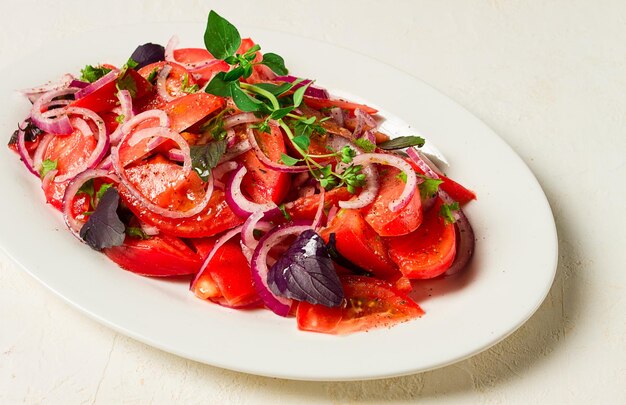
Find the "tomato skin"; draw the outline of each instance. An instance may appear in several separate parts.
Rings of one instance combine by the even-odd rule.
[[[396,168],[386,167],[379,171],[380,177],[380,190],[373,203],[362,210],[365,219],[374,230],[381,236],[396,236],[408,234],[418,228],[422,221],[422,216],[421,199],[419,190],[416,190],[414,194],[406,206],[402,209],[396,212],[392,212],[389,208],[389,203],[400,196],[405,187],[405,182],[397,176],[402,172]]]
[[[233,238],[222,245],[215,253],[204,272],[192,287],[194,294],[202,299],[210,299],[226,306],[235,308],[248,306],[260,300],[253,285],[250,266],[242,252],[238,238]],[[204,261],[212,249],[216,238],[206,238],[202,239],[191,239],[191,242]],[[217,288],[218,293],[213,292],[213,288]],[[202,290],[207,285],[208,289]]]
[[[71,105],[75,107],[87,108],[97,113],[105,111],[109,111],[116,107],[119,101],[116,95],[118,91],[116,85],[116,81],[112,81],[79,100],[74,101]],[[140,99],[153,92],[152,85],[134,69],[128,69],[127,73],[135,82],[137,90],[134,99]]]
[[[330,308],[320,305],[315,305],[304,302],[299,303],[296,315],[299,329],[309,331],[334,334],[345,334],[378,328],[389,327],[422,316],[425,312],[404,293],[397,290],[390,284],[384,281],[368,277],[356,276],[346,276],[341,278],[345,299],[343,305],[337,308]]]
[[[462,205],[468,202],[477,198],[475,193],[453,180],[444,175],[439,175],[442,182],[439,186],[441,190],[445,191],[452,199],[458,202]],[[424,175],[424,171],[418,166],[412,160],[407,158],[406,160],[413,168],[417,173]]]
[[[266,203],[272,201],[278,204],[283,200],[289,191],[290,181],[290,177],[288,173],[283,173],[268,169],[257,157],[254,151],[249,151],[241,155],[239,159],[246,167],[248,171],[243,179],[241,188],[255,203]],[[257,141],[261,150],[273,161],[277,162],[286,150],[282,132],[277,126],[271,125],[271,133],[259,133],[257,137]]]
[[[439,212],[443,203],[439,198],[434,206],[426,213],[422,225],[414,232],[404,236],[385,238],[391,259],[399,266],[401,272],[410,279],[427,279],[436,277],[442,274],[451,266],[456,254],[456,234],[454,224],[446,224]]]
[[[338,99],[322,99],[308,96],[304,96],[304,103],[310,107],[318,110],[322,108],[331,108],[338,107],[344,110],[347,110],[352,112],[358,108],[369,114],[376,114],[378,110],[369,106]]]
[[[196,48],[182,48],[174,50],[174,58],[181,63],[194,63],[215,59],[206,49]],[[230,67],[226,62],[220,60],[210,66],[198,69],[193,71],[193,75],[196,80],[198,85],[201,87],[217,73],[221,71],[227,72]]]
[[[202,92],[189,94],[173,100],[162,107],[162,110],[165,111],[170,119],[170,128],[176,132],[180,132],[192,126],[216,111],[221,110],[225,105],[225,100],[214,95]]]
[[[320,198],[319,194],[298,198],[290,204],[286,204],[286,212],[295,220],[312,220],[316,215]],[[330,190],[325,193],[325,209],[337,205],[339,201],[350,199],[353,195],[345,187],[341,187]]]
[[[401,274],[394,263],[389,257],[387,251],[380,236],[370,227],[357,210],[349,210],[343,209],[338,212],[329,225],[320,232],[320,236],[328,243],[331,233],[335,233],[336,237],[336,247],[340,254],[348,260],[357,266],[372,273],[377,277],[386,280],[395,280],[399,278]]]
[[[134,184],[140,192],[154,203],[166,208],[181,210],[189,210],[195,202],[203,199],[205,185],[195,172],[190,173],[187,179],[175,187],[171,185],[180,175],[181,167],[157,155],[158,156],[142,164],[128,168],[126,172],[130,182]],[[146,209],[139,200],[134,197],[126,187],[120,185],[118,189],[121,199],[127,206],[140,220],[158,228],[161,232],[175,236],[191,238],[211,236],[232,228],[243,223],[244,219],[236,216],[225,201],[224,192],[219,190],[214,190],[207,206],[202,212],[191,217],[175,219],[161,216]]]
[[[164,277],[194,274],[198,271],[202,263],[201,258],[179,239],[171,236],[163,235],[155,235],[146,240],[126,237],[123,245],[102,250],[110,259],[126,270],[145,276]]]

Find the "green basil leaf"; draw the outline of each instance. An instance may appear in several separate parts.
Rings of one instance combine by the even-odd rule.
[[[418,185],[418,186],[422,200],[426,200],[427,199],[435,196],[438,192],[440,184],[444,181],[438,179],[434,179],[421,175],[424,181]]]
[[[204,145],[190,146],[190,152],[192,163],[192,168],[198,173],[202,180],[207,181],[211,173],[211,171],[218,163],[220,159],[224,154],[226,150],[226,146],[227,142],[224,138],[223,140],[211,142]]]
[[[210,83],[206,86],[205,92],[211,94],[222,97],[231,97],[231,86],[233,82],[226,81],[224,80],[225,72],[220,72],[214,76]]]
[[[374,151],[376,147],[376,145],[367,139],[365,138],[359,138],[354,140],[355,145],[362,149],[367,153],[370,153]]]
[[[424,145],[425,141],[422,137],[416,136],[401,136],[378,144],[378,147],[382,149],[389,150],[402,149],[414,146],[421,147]]]
[[[288,166],[293,166],[297,164],[300,160],[298,159],[296,159],[284,153],[281,154],[281,162]]]
[[[277,97],[283,94],[288,91],[293,87],[293,83],[284,83],[280,85],[269,83],[256,83],[255,86],[267,91]]]
[[[304,135],[300,135],[293,138],[292,141],[294,143],[298,146],[305,151],[308,151],[308,149],[310,145],[310,139],[308,136]]]
[[[204,35],[204,41],[206,48],[215,58],[223,60],[235,54],[241,43],[241,38],[239,32],[232,24],[212,10],[211,10],[208,17],[206,29]]]
[[[297,107],[296,108],[300,106],[303,100],[304,94],[309,86],[310,86],[312,82],[309,82],[309,83],[305,85],[300,87],[296,90],[295,91],[293,95],[293,99],[294,107]]]
[[[112,70],[104,67],[94,67],[90,65],[86,65],[84,69],[81,69],[81,75],[80,80],[87,82],[92,83],[104,76]]]
[[[45,177],[47,173],[57,168],[57,163],[59,163],[55,160],[51,160],[47,159],[42,162],[42,165],[40,169],[40,174],[42,178]]]
[[[99,202],[102,198],[102,197],[107,190],[113,186],[113,184],[109,183],[103,183],[98,191],[97,190],[96,197]]]
[[[268,67],[275,73],[278,75],[288,75],[288,70],[284,64],[284,59],[280,56],[276,54],[272,53],[267,53],[263,55],[263,59],[260,63]]]
[[[126,227],[125,231],[126,235],[127,235],[132,238],[145,240],[150,239],[150,236],[145,233],[140,227]]]
[[[456,220],[453,214],[453,212],[459,210],[459,205],[456,201],[450,204],[443,204],[440,209],[440,214],[444,219],[444,221],[448,224],[454,223]]]
[[[252,112],[261,111],[263,107],[263,103],[262,102],[251,97],[246,93],[242,90],[236,82],[232,82],[232,84],[230,87],[231,92],[231,96],[237,107],[241,110],[245,112]]]
[[[270,117],[272,119],[276,120],[280,119],[284,117],[292,111],[293,111],[293,107],[292,106],[288,106],[288,107],[281,108],[273,111]]]

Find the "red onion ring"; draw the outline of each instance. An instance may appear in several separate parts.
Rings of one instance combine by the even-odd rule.
[[[217,250],[233,237],[241,232],[242,226],[238,226],[226,232],[216,240],[216,242],[204,261],[200,269],[194,278],[190,285],[190,290],[194,289],[197,282],[200,279]]]
[[[316,230],[319,229],[322,225],[323,214],[325,199],[325,191],[324,187],[320,187],[320,199],[317,211],[312,224],[312,228]]]
[[[111,169],[112,166],[111,157],[112,156],[108,155],[98,164],[96,168],[101,169],[107,170],[107,171]]]
[[[363,128],[368,125],[369,129],[377,128],[378,124],[377,123],[372,116],[365,112],[359,108],[355,109],[356,123],[355,128],[353,132],[353,138],[360,138],[363,132]]]
[[[42,184],[41,186],[44,191],[50,187],[51,183],[52,183],[54,178],[58,172],[59,171],[55,169],[50,171],[42,178]]]
[[[74,77],[70,74],[66,74],[61,77],[60,81],[56,82],[51,82],[41,85],[30,88],[20,90],[18,91],[28,97],[31,102],[34,102],[41,94],[52,91],[57,90],[63,89],[68,87],[74,82]]]
[[[137,126],[142,122],[149,119],[158,119],[160,127],[170,127],[170,120],[168,115],[164,111],[156,109],[148,110],[136,115],[122,125],[122,129],[123,135],[128,135]]]
[[[310,224],[305,225],[300,222],[296,223],[290,223],[281,225],[275,228],[262,237],[254,251],[251,261],[251,267],[253,279],[253,283],[258,294],[266,306],[276,314],[284,317],[288,315],[290,311],[292,300],[282,297],[275,296],[269,289],[267,283],[267,275],[269,270],[267,262],[269,251],[283,239],[290,235],[299,234],[311,228]]]
[[[242,165],[239,169],[234,172],[229,178],[226,188],[226,201],[235,214],[241,217],[245,217],[251,214],[259,211],[265,214],[272,210],[277,209],[277,205],[273,202],[262,204],[255,203],[247,199],[243,194],[241,188],[242,181],[248,169]]]
[[[267,156],[260,148],[256,140],[253,129],[249,126],[247,129],[248,138],[249,142],[257,157],[265,166],[275,171],[283,172],[288,173],[299,173],[303,172],[308,171],[308,166],[289,166],[273,162]],[[279,130],[275,125],[271,125],[273,130]]]
[[[329,94],[327,90],[323,88],[310,85],[305,91],[305,95],[316,98],[323,99],[329,99]],[[279,81],[292,83],[299,78],[289,75],[285,76],[278,76],[273,79]],[[293,90],[297,89],[310,83],[312,83],[313,80],[305,79],[293,87]]]
[[[88,86],[78,90],[75,95],[77,100],[83,98],[92,93],[96,91],[110,83],[116,80],[120,71],[117,69],[113,69],[105,75],[101,77],[101,78],[90,84]]]
[[[389,210],[396,213],[407,205],[416,191],[417,187],[417,175],[409,163],[397,156],[388,154],[376,153],[367,153],[355,156],[351,164],[358,165],[363,165],[365,171],[365,166],[371,166],[372,163],[387,165],[397,168],[406,174],[406,184],[400,196],[389,203]],[[370,186],[377,189],[369,179],[369,174],[367,174],[368,180],[364,191],[355,199],[348,201],[342,201],[338,203],[341,208],[361,208],[372,203],[378,190],[372,195]]]
[[[414,147],[409,147],[406,151],[407,154],[416,165],[424,172],[426,176],[435,179],[439,179],[440,175],[425,161],[426,157]],[[431,164],[433,163],[429,161]]]
[[[250,249],[255,249],[258,244],[258,242],[254,236],[254,231],[256,227],[260,220],[264,217],[265,213],[262,211],[258,211],[253,213],[247,218],[242,227],[241,235],[241,239],[242,243],[246,245]]]
[[[25,133],[22,127],[26,124],[23,121],[18,127],[17,149],[19,154],[20,158],[29,171],[38,177],[41,177],[37,170],[34,169],[33,159],[30,156],[25,144]]]
[[[472,227],[468,219],[465,215],[461,208],[455,214],[456,219],[455,223],[456,238],[457,236],[456,255],[452,264],[444,274],[446,276],[450,276],[457,273],[466,267],[473,254],[475,246],[475,235]],[[439,195],[446,204],[451,204],[455,201],[444,191],[440,189]]]
[[[173,148],[168,151],[168,156],[170,160],[178,162],[184,162],[185,157],[183,152],[179,149]]]
[[[128,123],[134,116],[132,105],[132,96],[128,90],[120,90],[117,94],[121,109],[120,113],[123,117],[122,122],[118,125],[116,129],[110,136],[110,141],[112,145],[117,145],[121,139],[123,135],[123,128],[124,124]]]
[[[55,183],[61,183],[74,177],[85,170],[94,168],[104,157],[107,153],[109,148],[109,141],[104,123],[101,117],[93,111],[84,108],[74,107],[68,107],[65,112],[69,115],[79,115],[93,121],[98,129],[97,134],[97,143],[94,149],[83,165],[80,166],[72,171],[65,174],[54,179]]]
[[[74,235],[81,239],[79,235],[83,223],[74,218],[71,211],[74,198],[84,183],[89,180],[96,178],[106,178],[116,183],[119,183],[119,179],[116,175],[112,174],[105,170],[99,169],[92,170],[88,169],[79,174],[73,179],[71,180],[66,189],[63,198],[63,202],[62,211],[65,222]]]
[[[248,151],[252,148],[249,141],[246,139],[241,141],[234,146],[229,148],[225,154],[220,159],[220,163],[226,162],[231,160],[236,157]]]
[[[68,117],[66,114],[60,114],[53,118],[44,117],[42,113],[42,109],[55,98],[77,93],[78,88],[68,88],[60,90],[55,90],[45,93],[34,102],[31,111],[31,121],[44,132],[56,135],[66,135],[71,134],[73,130]]]
[[[33,168],[38,174],[41,168],[44,154],[49,144],[52,140],[55,135],[47,134],[46,133],[40,141],[38,146],[34,154],[33,161]]]
[[[93,136],[93,132],[91,128],[84,119],[77,117],[71,117],[70,121],[73,127],[74,128],[81,132],[84,136]]]
[[[168,91],[166,87],[166,81],[172,69],[171,65],[164,65],[160,72],[158,73],[156,85],[157,88],[157,92],[162,99],[169,102],[175,99]]]
[[[227,130],[237,125],[243,124],[256,123],[261,121],[261,119],[255,116],[255,114],[251,112],[242,112],[244,113],[235,114],[224,119],[223,124],[223,128]]]

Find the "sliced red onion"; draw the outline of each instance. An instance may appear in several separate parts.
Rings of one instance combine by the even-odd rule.
[[[160,232],[158,228],[154,226],[146,224],[147,223],[141,222],[140,223],[140,227],[145,234],[149,236],[154,236],[159,234]]]
[[[105,75],[100,78],[94,82],[83,88],[78,90],[75,95],[77,100],[83,98],[92,93],[96,91],[117,79],[119,73],[119,69],[113,69]]]
[[[88,124],[84,119],[77,117],[72,117],[70,120],[73,127],[74,128],[78,130],[85,136],[93,136],[93,132]]]
[[[253,283],[257,292],[267,307],[279,316],[287,316],[290,311],[292,300],[282,297],[275,296],[269,289],[267,283],[267,275],[269,270],[267,261],[269,251],[286,237],[290,235],[296,235],[310,229],[312,225],[299,222],[280,225],[269,232],[261,238],[253,254],[251,262],[251,267],[253,279]]]
[[[142,122],[149,119],[158,119],[160,127],[170,127],[170,120],[168,115],[164,111],[156,109],[148,110],[136,115],[122,125],[122,131],[124,135],[128,135],[137,126]]]
[[[289,166],[273,162],[267,156],[260,148],[256,140],[253,129],[249,126],[247,130],[248,138],[249,142],[257,157],[265,166],[275,171],[283,172],[288,173],[299,173],[303,172],[308,171],[308,166]]]
[[[212,172],[214,179],[222,179],[225,174],[229,172],[238,168],[239,164],[236,162],[232,161],[228,161],[220,164],[213,169]]]
[[[168,151],[168,156],[170,160],[178,162],[184,162],[185,157],[183,152],[179,149],[177,149],[173,148]]]
[[[78,174],[88,169],[91,169],[97,166],[107,153],[109,148],[109,139],[107,135],[106,128],[102,119],[99,115],[92,111],[84,108],[74,107],[68,107],[65,112],[69,115],[78,115],[88,119],[94,122],[97,128],[97,142],[96,146],[90,155],[83,164],[71,171],[61,176],[56,177],[54,181],[60,183],[70,179],[74,177]]]
[[[255,116],[255,114],[251,112],[242,112],[244,113],[235,114],[224,119],[224,129],[229,129],[237,125],[243,124],[256,123],[261,121],[261,119]]]
[[[277,205],[273,202],[262,204],[255,203],[247,199],[243,194],[241,188],[241,184],[244,177],[247,172],[246,166],[242,166],[231,175],[226,186],[226,201],[235,214],[242,217],[245,217],[251,214],[259,211],[265,213],[271,210],[277,209]]]
[[[327,90],[323,88],[313,86],[309,86],[306,90],[304,94],[311,97],[322,99],[329,99],[329,94]],[[299,78],[289,75],[285,76],[278,76],[274,78],[274,80],[292,83]],[[293,87],[294,90],[306,85],[313,82],[311,81],[313,80],[305,79]]]
[[[110,155],[109,155],[105,157],[97,166],[98,169],[110,170],[112,166],[111,157]]]
[[[337,206],[333,205],[329,210],[327,217],[327,223],[330,223],[332,220],[336,215],[339,209]]]
[[[159,95],[163,100],[167,101],[171,101],[175,99],[175,97],[171,96],[169,92],[166,87],[166,81],[171,71],[172,67],[169,65],[165,65],[158,74],[156,83],[157,91]]]
[[[226,132],[226,134],[227,148],[231,148],[236,144],[237,140],[235,131],[232,129],[228,129]]]
[[[370,129],[370,130],[365,131],[361,137],[363,139],[365,139],[371,143],[375,145],[376,145],[376,138],[374,130]]]
[[[70,82],[69,87],[75,87],[81,89],[82,89],[90,85],[90,83],[88,82],[83,81],[75,79],[74,79]]]
[[[53,118],[44,117],[42,113],[42,109],[55,98],[74,94],[79,89],[73,88],[67,88],[60,90],[55,90],[45,93],[34,102],[31,111],[31,119],[33,123],[43,131],[55,135],[66,135],[72,133],[73,129],[67,115],[65,114],[60,114]]]
[[[449,269],[444,273],[447,277],[454,274],[464,269],[471,258],[473,254],[475,245],[475,237],[473,229],[469,221],[462,210],[461,208],[455,212],[455,228],[457,240],[456,253],[454,261]],[[455,201],[444,191],[440,189],[439,195],[446,204],[451,204]]]
[[[320,187],[320,200],[312,225],[313,229],[317,229],[321,227],[322,225],[323,214],[325,201],[325,191],[324,187]]]
[[[41,138],[38,146],[34,154],[33,161],[33,168],[38,174],[41,168],[43,160],[43,157],[47,148],[49,144],[52,140],[55,135],[47,134]]]
[[[25,142],[25,133],[22,127],[26,125],[23,121],[18,127],[17,149],[21,159],[29,171],[38,177],[40,177],[39,171],[35,170],[33,160],[30,155],[26,147]]]
[[[105,170],[101,169],[97,169],[93,170],[86,170],[76,176],[68,185],[65,191],[63,199],[63,206],[62,210],[64,219],[68,227],[72,232],[76,236],[80,239],[79,233],[83,223],[80,221],[75,219],[72,214],[72,205],[75,196],[86,181],[97,178],[106,178],[116,183],[120,183],[118,177],[114,174],[112,174]]]
[[[49,188],[54,179],[54,178],[58,172],[59,171],[55,169],[48,172],[42,179],[42,189],[45,190]]]
[[[330,109],[330,114],[333,119],[337,124],[338,126],[343,127],[345,123],[344,120],[343,110],[338,107],[334,107]]]
[[[254,236],[254,231],[256,227],[260,220],[264,217],[265,213],[262,211],[258,211],[251,214],[246,220],[243,225],[241,235],[241,239],[242,243],[246,245],[250,249],[255,249],[258,244],[258,242]]]
[[[353,138],[360,138],[366,126],[368,127],[368,129],[376,128],[378,125],[374,119],[368,114],[359,108],[355,109],[356,123],[355,128],[353,132]]]
[[[417,176],[410,164],[398,156],[388,154],[376,153],[368,153],[355,156],[351,164],[358,165],[363,165],[363,171],[373,163],[387,165],[397,168],[406,174],[406,182],[403,191],[399,197],[391,201],[389,205],[390,211],[395,212],[399,211],[407,205],[416,191],[417,187]],[[374,182],[369,179],[369,174],[365,174],[368,178],[367,183],[365,188],[357,198],[353,200],[339,202],[340,208],[361,208],[372,203],[378,191],[378,187],[374,187]],[[372,198],[370,186],[376,189],[376,192]],[[366,194],[364,198],[362,194]]]
[[[303,185],[304,184],[310,179],[310,174],[307,172],[303,172],[294,176],[293,181],[292,179],[291,185],[292,189],[296,189]]]
[[[132,104],[132,96],[128,90],[120,90],[117,94],[118,99],[120,104],[121,111],[119,112],[123,117],[122,122],[118,125],[116,129],[110,136],[110,141],[112,145],[117,145],[121,139],[123,135],[123,126],[133,118],[134,114]]]
[[[426,176],[434,179],[438,179],[440,178],[439,174],[434,171],[424,159],[426,157],[413,147],[406,148],[406,153],[417,166],[424,172]]]
[[[220,158],[220,162],[227,162],[240,155],[248,151],[252,148],[249,141],[246,139],[241,141],[232,147],[228,148],[226,153]]]
[[[47,92],[64,89],[68,87],[79,87],[77,86],[73,86],[74,81],[74,77],[70,74],[66,74],[57,82],[50,82],[43,85],[38,86],[30,88],[23,89],[18,92],[23,93],[31,102],[35,102],[42,94]]]
[[[203,211],[207,205],[212,195],[214,186],[213,176],[209,176],[206,190],[204,198],[192,208],[186,211],[171,210],[155,204],[144,196],[128,179],[123,166],[119,160],[119,149],[122,143],[118,146],[111,149],[111,159],[113,168],[120,178],[120,181],[139,202],[147,209],[157,214],[170,218],[186,218],[191,217]],[[143,129],[132,134],[128,141],[129,145],[133,146],[142,140],[155,137],[160,137],[166,139],[170,139],[177,143],[184,156],[184,161],[180,181],[184,181],[191,172],[191,158],[188,144],[180,134],[168,128],[160,127],[152,127]],[[122,142],[127,141],[122,138]]]
[[[238,226],[226,232],[217,239],[213,247],[207,256],[202,265],[200,269],[194,278],[190,286],[190,290],[193,290],[197,282],[201,277],[206,269],[207,269],[208,265],[218,249],[222,246],[229,240],[241,232],[242,226]]]
[[[48,103],[43,105],[42,109],[46,110],[42,115],[43,117],[48,118],[53,118],[63,114],[63,109],[59,109],[59,107],[64,107],[72,103],[74,101],[63,99],[59,99],[57,100],[53,100]]]

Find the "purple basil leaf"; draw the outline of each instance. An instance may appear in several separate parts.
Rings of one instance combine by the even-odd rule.
[[[131,59],[137,63],[136,70],[140,69],[143,67],[156,62],[163,61],[165,57],[165,50],[163,46],[156,44],[150,43],[146,43],[146,44],[138,46],[131,56]]]
[[[25,126],[23,127],[18,124],[18,127],[23,130],[25,134],[24,139],[29,142],[33,142],[44,132],[36,126],[29,117],[25,121]],[[9,145],[16,144],[18,140],[18,130],[16,130],[10,138]]]
[[[275,295],[315,304],[319,304],[329,307],[335,307],[340,305],[344,297],[344,293],[338,276],[324,242],[320,236],[311,229],[301,233],[289,248],[270,269],[268,275],[268,286]]]
[[[91,247],[96,250],[120,245],[124,242],[125,236],[125,225],[120,219],[117,213],[117,209],[119,204],[119,195],[117,189],[113,188],[109,188],[104,194],[100,200],[95,210],[80,230],[80,237]]]

